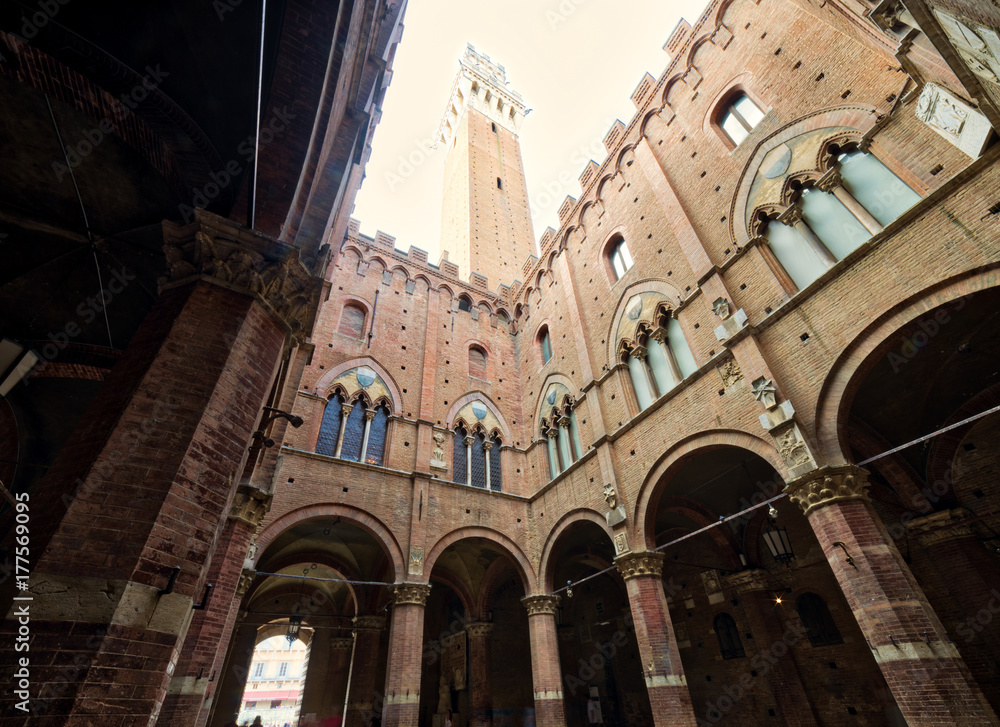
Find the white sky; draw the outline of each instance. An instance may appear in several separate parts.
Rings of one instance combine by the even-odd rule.
[[[662,47],[681,16],[693,24],[707,3],[703,0],[410,0],[404,19],[405,27],[393,64],[394,73],[383,106],[383,116],[374,133],[373,151],[353,215],[368,236],[379,230],[396,237],[396,247],[406,251],[411,245],[428,250],[430,262],[437,263],[440,253],[439,235],[445,149],[428,149],[438,130],[466,42],[505,67],[510,88],[521,93],[531,112],[521,125],[520,141],[536,241],[548,225],[559,228],[557,211],[566,195],[580,196],[578,178],[590,158],[600,163],[606,155],[602,141],[616,117],[627,123],[636,111],[629,97],[647,70],[658,79],[669,59]]]

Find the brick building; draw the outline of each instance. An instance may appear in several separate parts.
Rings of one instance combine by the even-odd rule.
[[[667,66],[635,87],[636,116],[609,129],[606,158],[582,169],[579,198],[568,197],[535,248],[518,143],[524,107],[499,64],[471,48],[464,54],[440,130],[447,149],[441,261],[382,232],[368,238],[346,217],[352,193],[279,187],[291,167],[316,180],[315,165],[360,140],[337,133],[319,156],[274,154],[268,223],[237,228],[223,210],[164,225],[168,275],[101,388],[74,394],[79,410],[71,426],[42,415],[63,390],[36,387],[35,378],[83,379],[96,365],[82,353],[45,363],[11,395],[5,446],[48,447],[45,472],[3,477],[32,502],[32,674],[53,691],[53,724],[221,724],[237,714],[256,643],[300,624],[312,631],[301,712],[324,717],[343,707],[347,725],[439,725],[450,708],[461,725],[586,725],[596,709],[606,725],[996,725],[1000,699],[1000,556],[998,282],[1000,15],[992,5],[958,0],[719,0],[666,35]],[[401,7],[364,15],[371,43],[348,47],[386,60]],[[292,265],[246,274],[280,254],[314,258],[304,274]],[[64,427],[64,442],[13,427]],[[18,602],[12,600],[4,632],[14,644]],[[33,504],[63,498],[65,509],[44,512]],[[285,28],[306,16],[289,8]]]

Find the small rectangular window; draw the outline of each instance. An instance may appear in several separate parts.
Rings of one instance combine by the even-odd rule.
[[[500,177],[498,177],[497,180],[497,187],[498,189],[502,189],[502,181]]]
[[[541,350],[543,358],[543,363],[547,363],[551,359],[552,353],[551,344],[549,335],[546,331],[541,338]]]
[[[283,662],[279,664],[278,673],[277,677],[283,677],[287,676],[288,672],[289,662]]]

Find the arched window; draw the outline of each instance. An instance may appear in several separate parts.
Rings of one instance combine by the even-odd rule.
[[[453,449],[453,466],[452,481],[459,483],[468,483],[468,456],[466,440],[467,435],[466,430],[460,426],[455,429]]]
[[[735,620],[727,613],[719,613],[713,621],[713,627],[718,641],[721,654],[724,660],[742,658],[746,655]]]
[[[467,312],[471,311],[472,303],[470,299],[462,295],[459,299],[458,311],[462,311]]]
[[[469,349],[469,374],[470,376],[484,380],[487,378],[487,355],[485,351],[478,346],[471,346]]]
[[[633,261],[626,242],[623,238],[619,237],[608,247],[608,257],[614,277],[616,281],[622,278],[627,271],[632,267]]]
[[[550,480],[555,478],[583,456],[576,416],[571,398],[568,396],[564,398],[562,411],[559,407],[553,407],[549,412],[548,416],[541,421],[541,434],[546,442],[550,471]]]
[[[874,155],[856,150],[842,153],[838,157],[838,168],[843,186],[882,226],[887,225],[920,200],[920,196],[877,159]]]
[[[494,491],[502,491],[501,447],[502,443],[498,435],[494,435],[491,441],[492,445],[489,451],[489,488]]]
[[[775,257],[799,290],[803,289],[825,272],[829,266],[800,230],[772,219],[764,229],[764,236]]]
[[[797,600],[797,610],[812,646],[816,647],[843,643],[842,637],[824,600],[816,593],[808,592],[801,594]]]
[[[731,99],[719,117],[718,123],[733,145],[737,146],[745,140],[754,127],[758,125],[764,117],[763,111],[744,93],[740,93]]]
[[[552,356],[552,349],[550,335],[547,327],[543,327],[538,334],[537,341],[543,365],[548,363]]]
[[[378,406],[369,426],[369,432],[367,446],[364,451],[363,460],[366,464],[382,465],[383,463],[389,413],[384,406]]]
[[[346,304],[342,310],[338,332],[344,335],[359,339],[363,337],[366,315],[365,310],[356,304]]]
[[[486,438],[480,431],[474,435],[474,439],[470,446],[471,460],[471,475],[469,479],[469,484],[474,487],[481,488],[486,488],[486,454],[483,444]]]
[[[365,431],[365,407],[362,401],[358,400],[354,404],[347,418],[340,458],[356,462],[360,460]]]
[[[679,322],[667,312],[659,316],[660,325],[646,337],[642,345],[626,350],[623,359],[627,366],[639,409],[644,410],[657,398],[664,395],[697,370],[698,365],[687,343]]]
[[[339,440],[341,426],[343,398],[339,394],[335,394],[329,398],[325,407],[316,447],[316,453],[328,456],[335,456],[337,444]]]

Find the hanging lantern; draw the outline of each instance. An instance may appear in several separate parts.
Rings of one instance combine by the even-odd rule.
[[[302,620],[301,616],[297,610],[289,617],[288,629],[286,634],[286,638],[290,645],[294,643],[298,638]]]
[[[775,561],[782,564],[787,565],[794,557],[794,553],[786,529],[782,527],[777,527],[773,521],[768,521],[768,525],[762,535],[763,539]]]

